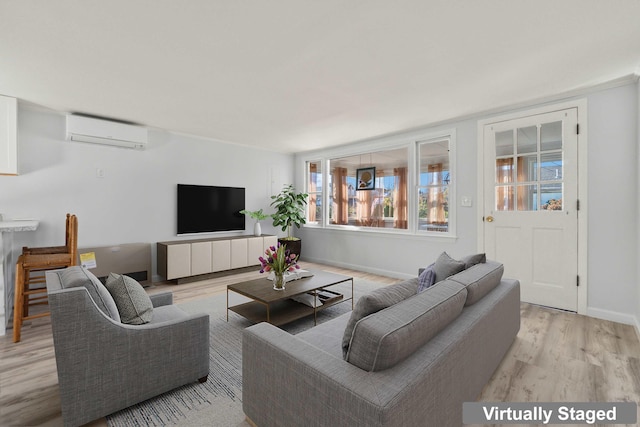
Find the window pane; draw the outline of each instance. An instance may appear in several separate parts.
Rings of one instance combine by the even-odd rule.
[[[418,143],[419,165],[418,229],[424,231],[449,232],[448,224],[449,214],[449,185],[451,181],[449,151],[449,139],[435,140]]]
[[[311,161],[307,163],[307,192],[309,195],[307,221],[309,223],[322,223],[322,165],[321,161]]]
[[[419,229],[425,231],[433,231],[444,232],[448,231],[448,217],[449,197],[448,186],[434,186],[419,189]]]
[[[505,156],[514,155],[513,133],[512,129],[507,131],[497,132],[495,136],[496,156]]]
[[[562,121],[557,121],[559,122],[548,123],[541,125],[541,151],[553,150],[558,149],[562,149]]]
[[[449,160],[449,143],[447,139],[441,141],[425,142],[419,143],[420,174],[419,183],[420,186],[431,185],[435,185],[450,181]]]
[[[537,150],[537,126],[529,126],[531,127],[518,128],[517,133],[517,153],[520,154],[536,152]]]
[[[366,227],[379,227],[407,229],[407,210],[408,148],[395,149],[331,159],[329,178],[331,192],[330,197],[330,210],[329,223],[337,225],[350,225]],[[356,186],[356,170],[364,168],[375,168],[375,177],[373,188],[365,190],[358,190]]]

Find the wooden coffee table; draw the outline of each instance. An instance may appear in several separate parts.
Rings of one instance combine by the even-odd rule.
[[[227,322],[229,317],[229,310],[241,315],[255,323],[266,322],[279,326],[310,315],[314,315],[314,325],[317,321],[317,312],[339,303],[351,300],[353,310],[353,277],[322,271],[312,271],[314,276],[287,282],[283,291],[274,291],[272,282],[264,277],[227,286]],[[289,298],[307,293],[311,295],[316,299],[320,299],[324,303],[315,308],[292,300]],[[253,301],[233,306],[229,306],[229,290],[251,299]],[[328,288],[351,280],[351,295],[345,296]]]

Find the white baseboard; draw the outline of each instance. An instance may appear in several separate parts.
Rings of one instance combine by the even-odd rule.
[[[640,342],[640,320],[636,315],[635,320],[635,326],[636,334]]]
[[[636,332],[639,332],[639,326],[638,319],[634,316],[630,314],[621,313],[603,309],[594,308],[588,307],[586,315],[588,316],[597,318],[616,322],[636,326]]]
[[[412,275],[395,271],[392,271],[354,264],[347,263],[337,262],[330,260],[315,258],[303,257],[302,262],[306,261],[316,263],[329,265],[337,267],[350,269],[378,275],[396,278],[401,279],[408,279],[417,277],[418,273],[417,270],[415,274],[416,275]]]

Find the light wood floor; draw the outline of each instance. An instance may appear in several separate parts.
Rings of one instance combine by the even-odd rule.
[[[633,401],[640,402],[640,343],[633,327],[522,303],[521,311],[522,315],[521,330],[512,347],[479,398],[483,401]],[[11,333],[0,338],[0,426],[62,426],[55,359],[49,316],[24,323],[21,343],[12,344]],[[254,271],[202,281],[178,285],[162,282],[147,289],[150,294],[170,290],[174,292],[174,302],[179,303],[224,292],[228,284],[259,277],[259,273]],[[355,271],[303,262],[305,268],[317,268],[393,285],[399,280]],[[103,426],[107,423],[101,418],[90,426]]]

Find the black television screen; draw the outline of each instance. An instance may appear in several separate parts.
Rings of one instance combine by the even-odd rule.
[[[245,188],[177,184],[177,233],[182,234],[241,230],[245,230],[245,215],[238,213],[245,208]]]

